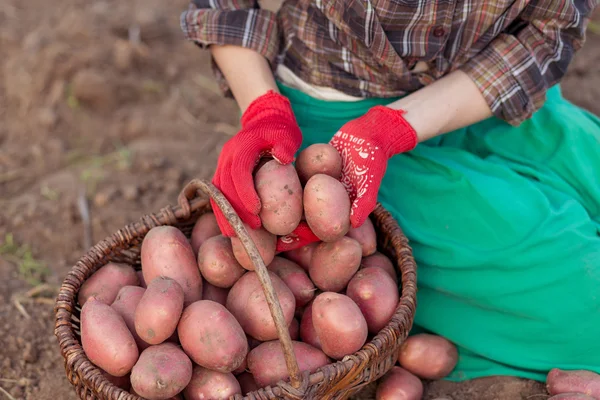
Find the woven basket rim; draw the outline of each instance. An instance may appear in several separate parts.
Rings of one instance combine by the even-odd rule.
[[[186,221],[191,214],[208,212],[212,209],[208,196],[190,199],[187,209],[180,204],[167,206],[154,213],[146,214],[98,242],[79,258],[66,275],[57,296],[54,309],[55,317],[55,326],[54,333],[58,340],[66,374],[71,384],[75,386],[82,383],[101,399],[142,400],[144,398],[132,394],[114,385],[103,376],[100,368],[91,363],[84,351],[72,324],[74,313],[78,306],[77,296],[82,284],[101,266],[107,263],[112,250],[131,243],[135,239],[141,239],[154,226],[174,225]],[[397,243],[391,244],[396,254],[392,261],[400,280],[399,300],[394,315],[385,327],[381,330],[357,352],[319,368],[313,373],[302,373],[302,387],[298,388],[291,386],[288,379],[275,385],[261,388],[254,392],[259,397],[248,397],[249,393],[230,397],[237,400],[289,395],[295,398],[309,386],[321,383],[330,376],[344,376],[340,383],[333,386],[343,391],[343,385],[352,383],[352,379],[364,371],[375,356],[383,350],[398,347],[407,336],[412,326],[416,308],[416,265],[407,239],[397,222],[381,203],[377,203],[376,207],[371,216],[384,221],[390,236],[398,238]]]

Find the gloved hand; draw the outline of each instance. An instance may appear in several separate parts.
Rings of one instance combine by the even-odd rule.
[[[416,147],[418,141],[416,132],[412,127],[403,117],[404,111],[396,110],[383,106],[375,106],[362,116],[346,123],[331,139],[330,144],[336,148],[342,157],[342,172],[341,181],[348,192],[352,203],[351,212],[351,226],[356,228],[362,225],[371,212],[375,209],[380,185],[386,170],[388,160],[394,155],[412,150]]]
[[[288,99],[276,92],[270,91],[252,102],[242,116],[241,121],[242,129],[231,139],[224,146],[220,155],[212,182],[225,196],[241,219],[245,223],[252,229],[257,229],[262,226],[258,214],[262,206],[254,187],[253,172],[261,157],[270,155],[283,165],[291,163],[302,142],[302,136]],[[211,200],[216,219],[222,234],[228,237],[235,236],[235,233],[215,203]]]
[[[276,252],[284,252],[293,250],[304,246],[314,242],[320,241],[320,239],[314,234],[305,221],[301,221],[297,228],[291,233],[287,235],[279,237],[277,241]]]

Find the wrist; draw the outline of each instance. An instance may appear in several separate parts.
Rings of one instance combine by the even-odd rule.
[[[375,106],[369,110],[365,116],[369,125],[373,131],[372,138],[379,144],[389,157],[398,154],[406,152],[414,149],[418,143],[418,137],[416,131],[412,126],[404,117],[405,111],[382,106]]]

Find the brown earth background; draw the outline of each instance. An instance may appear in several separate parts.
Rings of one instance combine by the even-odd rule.
[[[182,39],[178,18],[188,0],[165,1],[67,0],[0,0],[0,263],[0,399],[70,400],[77,398],[67,380],[53,329],[53,298],[65,274],[87,248],[85,226],[79,206],[84,199],[89,206],[92,244],[146,213],[155,212],[167,204],[174,204],[180,188],[193,177],[211,178],[222,145],[237,131],[238,113],[235,103],[222,97],[212,78],[208,55]],[[588,41],[573,63],[562,86],[568,99],[600,116],[600,15],[596,13],[595,23],[589,27]],[[457,384],[438,382],[428,385],[426,399],[490,400],[495,399],[546,399],[543,384],[508,378],[492,378]],[[360,396],[372,400],[373,386]]]

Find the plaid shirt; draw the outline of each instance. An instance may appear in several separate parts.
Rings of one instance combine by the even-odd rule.
[[[238,45],[255,50],[269,60],[273,69],[281,63],[308,84],[332,88],[356,97],[396,97],[415,91],[454,70],[460,69],[470,76],[479,88],[495,115],[513,125],[519,125],[544,103],[546,90],[560,81],[576,52],[583,46],[586,26],[592,11],[597,4],[596,0],[529,1],[523,0],[480,1],[470,0],[403,1],[399,0],[286,0],[277,13],[259,7],[257,0],[192,0],[190,8],[181,15],[181,26],[187,38],[202,47],[212,44]],[[226,82],[213,62],[214,69],[225,93],[230,95]]]

